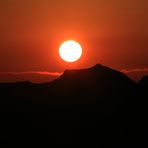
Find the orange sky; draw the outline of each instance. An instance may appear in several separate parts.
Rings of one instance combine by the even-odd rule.
[[[92,0],[1,0],[0,5],[0,72],[21,72],[38,71],[61,72],[67,68],[83,68],[91,66],[97,63],[100,63],[115,68],[119,70],[123,69],[148,68],[148,17],[148,1],[146,0]],[[58,48],[61,43],[68,39],[76,39],[83,47],[83,53],[82,59],[75,63],[71,64],[66,63],[59,58],[58,52]]]

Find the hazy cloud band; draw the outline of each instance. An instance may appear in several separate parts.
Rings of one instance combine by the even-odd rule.
[[[27,72],[0,72],[0,82],[9,82],[24,81],[29,81],[37,83],[48,82],[49,82],[59,77],[62,73],[56,72],[40,71],[29,71]]]
[[[128,69],[122,69],[121,72],[125,74],[131,78],[132,79],[136,81],[139,81],[144,75],[148,75],[148,68],[134,68],[136,69],[132,69],[126,70]]]
[[[63,73],[56,72],[52,72],[42,71],[30,71],[26,72],[0,72],[0,75],[23,75],[30,74],[28,75],[32,74],[30,75],[37,75],[35,74],[40,75],[44,75],[55,76],[59,76]]]
[[[124,73],[125,73],[125,74],[133,72],[148,72],[148,68],[144,68],[140,69],[141,68],[137,68],[133,69],[129,69],[131,70],[123,69],[120,71]]]

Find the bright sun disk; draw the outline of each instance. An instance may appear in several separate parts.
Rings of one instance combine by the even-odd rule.
[[[82,54],[82,50],[81,45],[77,42],[72,40],[68,40],[68,41],[63,42],[60,47],[59,50],[59,54],[62,59],[67,62],[74,62],[78,60],[78,58],[79,60]]]

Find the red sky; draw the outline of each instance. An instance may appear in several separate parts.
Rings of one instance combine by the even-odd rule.
[[[35,78],[32,72],[42,72],[46,71],[51,73],[56,72],[62,72],[66,69],[71,68],[81,68],[90,67],[98,63],[109,66],[118,70],[126,69],[126,70],[135,72],[135,69],[139,69],[143,75],[143,69],[148,68],[148,12],[147,14],[148,6],[148,1],[146,0],[90,0],[1,0],[0,3],[0,74],[0,81],[15,80],[12,76],[8,78],[5,74],[12,74],[19,73],[21,77],[16,77],[16,80],[20,79],[22,80],[27,79],[34,81],[45,81],[45,75]],[[78,62],[69,64],[60,59],[58,53],[58,48],[61,43],[68,39],[73,39],[78,41],[82,45],[84,54]],[[26,76],[29,72],[31,76]]]

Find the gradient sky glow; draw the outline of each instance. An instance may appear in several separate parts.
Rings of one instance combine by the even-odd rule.
[[[91,66],[98,63],[112,67],[119,70],[124,69],[130,70],[131,69],[139,69],[148,68],[148,0],[71,0],[1,0],[0,5],[0,73],[5,72],[21,72],[38,71],[61,72],[68,68],[83,68]],[[80,61],[70,64],[61,60],[58,54],[58,48],[62,42],[71,39],[78,41],[82,45],[84,53]]]

